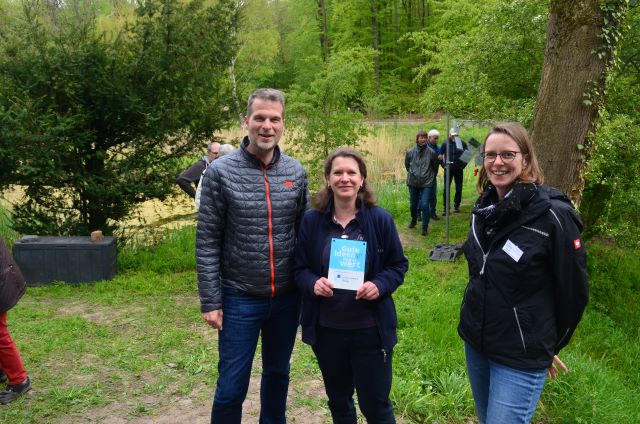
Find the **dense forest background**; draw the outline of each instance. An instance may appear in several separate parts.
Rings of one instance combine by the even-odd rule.
[[[142,200],[167,197],[184,154],[200,152],[204,141],[242,120],[247,96],[257,87],[273,86],[287,92],[287,115],[292,147],[312,168],[333,147],[344,144],[357,145],[371,120],[441,116],[446,110],[459,119],[484,121],[517,120],[530,127],[552,183],[566,190],[579,203],[590,233],[605,233],[625,243],[638,244],[638,217],[630,212],[640,208],[640,185],[633,176],[640,174],[640,107],[640,11],[630,0],[591,0],[580,4],[559,0],[198,0],[194,1],[60,0],[0,0],[0,179],[3,188],[15,183],[26,187],[26,201],[15,208],[17,229],[35,232],[55,226],[62,234],[99,228],[109,232]],[[578,87],[578,103],[569,104],[569,111],[541,102],[539,94],[542,79],[565,72],[565,80],[545,89],[545,99],[577,96],[566,81],[582,78],[579,68],[601,66],[595,63],[566,62],[547,69],[554,49],[565,41],[576,51],[585,46],[570,39],[572,29],[595,28],[595,37],[586,45],[588,56],[603,59],[603,70]],[[46,173],[42,169],[42,149],[53,149]],[[577,21],[557,29],[563,15]],[[572,113],[582,107],[586,119]],[[571,168],[570,177],[555,172]]]

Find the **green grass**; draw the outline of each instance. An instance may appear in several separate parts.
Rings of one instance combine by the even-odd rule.
[[[158,407],[186,397],[206,405],[213,392],[216,372],[215,332],[204,325],[199,310],[193,251],[196,231],[191,227],[167,233],[159,245],[124,248],[119,254],[119,274],[114,280],[80,285],[57,284],[30,288],[18,306],[9,312],[9,325],[34,384],[34,393],[0,409],[0,422],[25,423],[65,423],[68,416],[85,417],[102,408],[113,408],[129,419],[155,416]],[[394,351],[394,377],[392,397],[397,414],[407,423],[466,423],[474,417],[473,401],[466,376],[462,343],[456,332],[460,302],[468,276],[464,256],[453,262],[429,261],[428,251],[445,239],[443,219],[431,223],[428,237],[421,237],[418,230],[408,230],[408,196],[405,184],[376,184],[380,204],[395,216],[411,264],[405,282],[394,295],[399,317],[399,342]],[[640,324],[638,251],[623,251],[596,241],[588,245],[592,299],[571,344],[560,354],[571,370],[545,387],[534,423],[640,423],[640,352],[638,328]],[[305,408],[325,417],[328,413],[323,393],[306,394],[307,383],[322,380],[310,347],[297,342],[292,363],[292,392],[295,398],[289,406]],[[467,172],[461,214],[451,214],[450,243],[461,243],[466,237],[470,207],[475,197],[473,172]],[[442,210],[440,192],[438,211]]]

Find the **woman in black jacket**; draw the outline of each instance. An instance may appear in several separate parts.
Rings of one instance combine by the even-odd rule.
[[[543,185],[543,176],[526,130],[519,123],[501,123],[493,126],[482,146],[483,167],[480,172],[477,188],[481,194],[473,210],[469,235],[463,247],[469,269],[469,279],[460,312],[459,335],[464,340],[467,368],[478,416],[480,423],[528,423],[534,412],[547,375],[555,379],[557,372],[555,362],[566,371],[565,367],[556,355],[568,342],[582,316],[588,297],[588,286],[586,274],[586,252],[580,234],[582,223],[567,197],[557,190]]]

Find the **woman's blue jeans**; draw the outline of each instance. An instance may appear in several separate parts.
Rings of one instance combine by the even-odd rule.
[[[534,413],[545,382],[546,374],[546,369],[532,370],[520,370],[504,366],[488,359],[465,343],[466,364],[477,413],[480,424],[501,424],[506,423],[513,424],[528,423]]]
[[[240,424],[242,417],[242,406],[248,390],[253,360],[259,336],[261,335],[262,375],[260,393],[261,406],[259,422],[263,424],[284,424],[286,403],[289,381],[290,359],[299,320],[300,306],[300,298],[298,292],[268,297],[252,296],[236,289],[223,288],[223,330],[219,331],[218,350],[219,354],[217,386],[213,404],[211,422],[215,424]]]

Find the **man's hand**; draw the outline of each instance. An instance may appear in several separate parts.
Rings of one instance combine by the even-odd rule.
[[[376,285],[372,281],[368,281],[361,285],[356,292],[356,300],[362,299],[367,300],[376,300],[379,296],[379,291]]]
[[[314,293],[316,296],[329,297],[333,297],[333,285],[327,278],[321,277],[315,282],[314,287]]]
[[[223,317],[223,313],[222,309],[206,312],[202,314],[205,321],[212,327],[219,330],[222,330]]]

